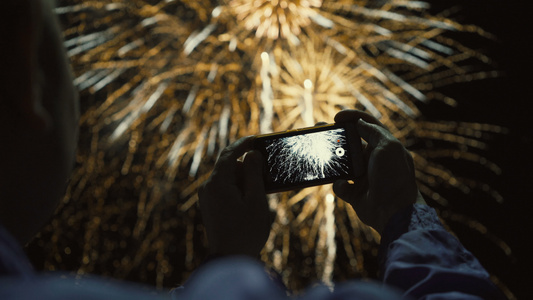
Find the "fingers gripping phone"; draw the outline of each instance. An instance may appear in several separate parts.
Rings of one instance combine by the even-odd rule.
[[[337,123],[256,136],[254,140],[254,148],[262,153],[264,160],[264,178],[266,193],[272,193],[331,183],[339,179],[353,179],[364,174],[361,140],[358,135],[354,123]]]

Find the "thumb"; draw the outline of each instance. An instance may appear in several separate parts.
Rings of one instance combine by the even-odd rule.
[[[258,196],[262,197],[266,194],[265,191],[263,179],[263,159],[261,153],[257,151],[253,150],[246,154],[243,164],[244,177],[243,180],[243,190],[245,199],[253,198]]]
[[[366,176],[359,178],[356,182],[351,183],[346,180],[337,180],[333,185],[333,190],[336,195],[343,200],[353,205],[354,205],[357,198],[361,198],[366,192],[368,189],[368,181]]]
[[[353,184],[351,184],[346,180],[338,180],[334,182],[333,186],[333,190],[336,195],[340,198],[347,202],[351,202],[352,201],[351,197],[354,193],[356,188]]]

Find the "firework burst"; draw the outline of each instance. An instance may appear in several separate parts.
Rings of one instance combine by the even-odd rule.
[[[301,33],[301,29],[309,25],[312,19],[318,16],[317,10],[322,4],[322,0],[276,0],[272,1],[268,0],[259,1],[231,0],[229,3],[230,10],[235,15],[238,22],[244,25],[245,28],[250,31],[255,30],[257,38],[266,37],[271,39],[275,39],[281,36],[283,38],[296,38]]]
[[[77,77],[75,82],[83,97],[82,135],[77,168],[66,196],[57,215],[33,246],[50,249],[43,265],[46,269],[63,268],[155,283],[160,287],[173,285],[182,280],[201,262],[204,243],[201,224],[196,213],[196,189],[209,173],[220,150],[238,137],[312,125],[317,121],[331,121],[336,112],[344,108],[364,109],[377,117],[406,145],[412,146],[420,188],[424,195],[445,207],[447,201],[437,191],[438,184],[445,183],[466,193],[477,186],[501,200],[497,193],[475,181],[462,179],[434,160],[440,157],[452,157],[482,164],[497,173],[499,169],[481,156],[476,149],[484,149],[483,134],[502,131],[499,127],[480,124],[425,121],[417,107],[433,99],[454,105],[455,101],[434,91],[435,86],[493,76],[490,72],[475,72],[469,66],[490,63],[489,59],[449,38],[445,33],[451,31],[487,35],[477,27],[461,25],[442,15],[429,16],[427,3],[421,1],[311,0],[227,0],[213,1],[179,0],[94,1],[62,0],[56,10],[65,25],[66,46]],[[262,257],[267,263],[280,271],[287,285],[296,290],[317,279],[329,284],[335,279],[366,276],[365,257],[375,255],[379,235],[361,223],[350,206],[335,200],[330,187],[323,186],[271,196],[270,206],[278,215]],[[345,266],[335,261],[339,252],[349,263]]]

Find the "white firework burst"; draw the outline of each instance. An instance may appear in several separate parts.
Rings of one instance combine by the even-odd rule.
[[[337,129],[328,131],[317,132],[277,139],[267,145],[268,161],[271,174],[273,174],[273,181],[277,183],[299,183],[312,180],[348,174],[348,162],[342,147],[346,144],[345,139],[344,129]]]

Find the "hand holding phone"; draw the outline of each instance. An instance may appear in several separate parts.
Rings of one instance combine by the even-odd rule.
[[[261,155],[256,151],[252,151],[252,137],[244,137],[222,150],[211,176],[200,186],[198,193],[200,209],[208,240],[209,254],[214,255],[247,255],[251,257],[257,257],[268,238],[273,220],[273,216],[270,211],[263,187],[262,176],[262,164]],[[237,159],[247,153],[243,161]]]
[[[352,122],[357,124],[357,130],[367,143],[363,157],[369,160],[365,165],[368,169],[363,177],[351,183],[345,180],[339,180],[335,182],[333,189],[336,195],[352,205],[361,220],[381,233],[392,215],[414,203],[425,204],[424,200],[417,188],[413,158],[407,149],[392,134],[387,128],[374,117],[364,112],[353,110],[346,110],[338,113],[335,117],[336,122]]]
[[[354,179],[364,173],[364,167],[362,158],[361,141],[357,134],[354,123],[347,122],[345,123],[330,124],[257,136],[255,137],[253,147],[262,153],[264,161],[264,179],[266,192],[271,193],[330,183],[340,179]]]

